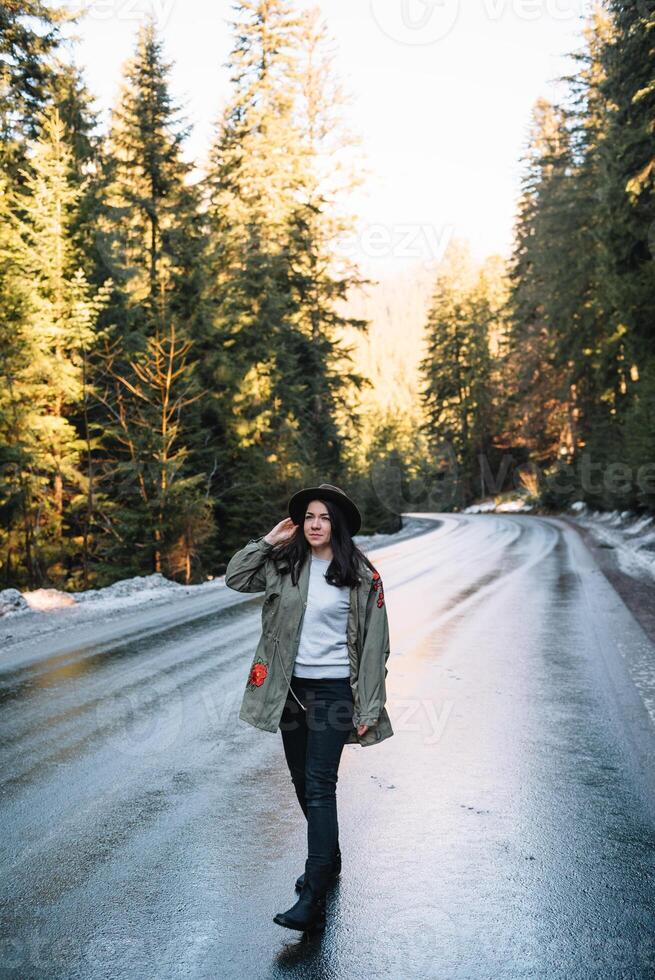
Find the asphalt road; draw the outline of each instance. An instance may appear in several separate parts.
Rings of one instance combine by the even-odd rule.
[[[0,886],[1,904],[0,977],[31,978],[210,978],[363,980],[373,978],[624,978],[655,977],[655,650],[568,524],[535,516],[445,514],[427,533],[377,550],[391,627],[387,706],[396,735],[376,746],[345,748],[337,784],[343,873],[328,902],[328,927],[313,938],[279,928],[271,917],[295,902],[294,881],[305,865],[306,828],[284,761],[280,735],[258,731],[236,718],[258,632],[261,600],[226,591],[221,598],[201,596],[116,618],[110,627],[76,629],[43,639],[39,649],[9,645],[0,664]]]

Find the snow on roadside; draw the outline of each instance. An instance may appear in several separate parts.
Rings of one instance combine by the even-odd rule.
[[[139,576],[117,582],[107,587],[79,592],[65,592],[54,589],[41,589],[21,593],[14,589],[0,590],[0,616],[4,616],[28,613],[48,613],[82,605],[105,612],[113,608],[127,608],[154,600],[196,592],[216,584],[212,582],[206,582],[199,585],[185,586],[169,580],[159,573],[145,576]]]
[[[90,590],[86,593],[67,593],[52,589],[43,589],[21,594],[14,589],[0,591],[0,654],[14,644],[46,637],[60,630],[77,628],[90,623],[99,624],[104,623],[125,612],[159,606],[183,596],[190,596],[224,588],[224,577],[192,586],[185,586],[168,580],[158,574],[125,579],[103,589]],[[6,602],[7,593],[13,593]]]
[[[104,588],[68,593],[53,589],[43,589],[22,593],[15,589],[0,590],[0,641],[25,639],[29,636],[93,620],[110,617],[121,612],[164,603],[186,596],[196,596],[225,589],[224,575],[199,584],[186,586],[167,579],[158,573],[118,581]],[[405,517],[403,529],[393,534],[358,535],[353,540],[367,553],[381,547],[413,536],[425,530],[425,521]]]
[[[462,513],[467,514],[474,514],[495,512],[496,508],[496,503],[492,500],[485,500],[462,509]]]
[[[463,514],[497,513],[529,512],[533,510],[532,505],[528,504],[521,498],[513,498],[498,501],[492,500],[484,500],[480,502],[469,506],[462,510]]]
[[[645,575],[655,580],[655,521],[652,516],[636,514],[630,511],[612,512],[591,511],[583,501],[577,501],[568,508],[575,522],[588,530],[601,545],[615,550],[620,569],[626,574],[641,578]]]

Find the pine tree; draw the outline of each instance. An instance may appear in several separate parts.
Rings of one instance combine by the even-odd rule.
[[[49,99],[49,84],[56,70],[55,56],[61,42],[60,26],[72,20],[71,14],[62,7],[56,9],[40,0],[11,0],[0,5],[0,168],[14,179],[23,164],[27,142],[37,137],[40,117]]]
[[[136,349],[173,315],[183,322],[188,335],[193,335],[199,314],[198,302],[203,239],[198,220],[199,198],[197,188],[189,182],[191,165],[182,159],[182,146],[189,129],[184,127],[169,91],[170,64],[164,61],[161,41],[157,37],[153,23],[149,22],[140,30],[135,55],[126,67],[119,103],[113,113],[107,151],[107,208],[103,224],[108,264],[121,295],[112,311],[127,347]]]
[[[100,227],[105,191],[103,151],[103,140],[99,130],[99,122],[93,99],[88,90],[82,74],[77,67],[57,62],[57,68],[48,85],[51,104],[56,107],[65,126],[74,162],[71,178],[80,190],[81,194],[71,229],[75,245],[84,257],[85,266],[89,280],[99,286],[109,278],[111,272],[105,252],[105,240]]]
[[[203,540],[208,526],[201,491],[205,475],[191,464],[190,450],[199,424],[190,407],[199,400],[194,342],[202,327],[203,307],[204,243],[198,188],[190,182],[191,166],[181,156],[188,129],[183,127],[169,88],[170,65],[166,63],[152,21],[140,30],[134,57],[126,67],[122,92],[112,119],[106,164],[107,204],[102,223],[109,263],[117,283],[111,314],[114,321],[97,368],[106,379],[100,396],[106,412],[101,463],[108,501],[104,516],[107,533],[103,549],[108,577],[126,565],[132,570],[170,571],[169,555],[182,512],[187,513],[185,576],[190,576],[195,541],[189,528],[195,523]]]
[[[341,205],[361,179],[352,170],[352,151],[358,143],[344,125],[342,111],[347,100],[334,71],[331,42],[318,7],[305,12],[301,22],[298,103],[303,161],[298,196],[290,217],[291,285],[296,309],[278,374],[280,392],[285,391],[284,408],[297,420],[301,434],[301,457],[305,474],[320,473],[341,480],[345,465],[343,440],[356,441],[359,434],[356,417],[349,413],[341,430],[339,426],[339,408],[361,389],[365,379],[354,370],[351,351],[340,340],[349,330],[364,331],[368,322],[342,313],[341,306],[353,290],[367,284],[350,260],[337,257],[336,242],[353,228],[353,219],[344,213]]]
[[[249,521],[256,520],[258,511],[268,513],[278,485],[293,475],[294,465],[285,450],[295,437],[294,425],[281,406],[278,372],[295,307],[290,287],[289,220],[299,179],[301,134],[294,118],[294,89],[296,76],[299,20],[286,0],[249,0],[236,7],[232,27],[234,42],[228,63],[231,79],[231,94],[220,121],[210,156],[207,174],[209,249],[208,300],[213,311],[213,323],[206,339],[205,386],[213,392],[211,403],[205,407],[205,420],[212,433],[211,445],[215,490],[224,507],[239,508],[238,495],[249,489]]]
[[[492,373],[490,347],[490,336],[496,313],[491,300],[488,274],[474,268],[468,249],[460,242],[451,242],[442,266],[437,275],[426,331],[426,355],[420,366],[425,385],[421,393],[426,419],[422,428],[427,432],[435,459],[443,457],[444,445],[450,448],[457,465],[457,489],[454,500],[459,504],[469,501],[474,496],[480,456],[488,455],[490,436]]]
[[[655,144],[653,138],[653,120],[655,113],[655,59],[653,55],[653,39],[655,35],[655,12],[652,5],[610,0],[609,9],[613,17],[613,35],[601,53],[605,75],[602,90],[608,105],[607,132],[601,148],[604,245],[607,304],[613,308],[616,328],[626,330],[624,388],[630,387],[629,365],[635,365],[637,376],[655,355],[655,336],[652,329],[652,310],[655,305],[655,278],[653,274],[653,229],[655,221]]]
[[[611,324],[621,343],[618,354],[619,378],[614,406],[617,456],[631,465],[633,477],[630,495],[604,501],[611,506],[652,506],[653,493],[639,484],[638,475],[652,459],[653,441],[653,380],[655,373],[655,336],[652,324],[652,312],[655,307],[655,277],[652,272],[655,253],[655,144],[653,137],[653,120],[655,116],[655,11],[652,4],[637,4],[613,0],[608,5],[613,21],[613,34],[601,53],[605,75],[601,89],[608,106],[606,132],[599,152],[601,181],[603,262],[601,283],[605,303],[611,311]]]
[[[571,137],[575,167],[569,186],[575,220],[573,227],[567,231],[565,252],[572,272],[573,289],[567,298],[567,315],[559,344],[561,362],[567,369],[573,454],[581,496],[593,506],[613,506],[613,501],[596,482],[580,477],[590,463],[604,467],[622,457],[621,419],[624,383],[625,326],[618,321],[607,284],[607,263],[606,212],[603,187],[603,157],[610,110],[604,89],[606,78],[603,56],[613,37],[613,22],[602,7],[598,7],[593,13],[585,30],[585,50],[576,56],[579,72],[568,80],[572,96],[572,107],[569,113]]]
[[[30,488],[27,473],[30,457],[27,435],[27,422],[30,410],[29,390],[21,381],[29,366],[28,323],[32,312],[31,285],[19,270],[23,249],[19,222],[12,209],[6,179],[0,172],[0,535],[2,576],[7,587],[25,578],[24,571],[34,581],[34,546],[33,523],[28,517],[31,510]]]
[[[58,110],[49,110],[41,124],[41,135],[30,158],[31,168],[23,173],[24,190],[9,199],[11,217],[19,238],[13,253],[13,281],[23,298],[18,368],[11,371],[11,412],[20,414],[20,425],[13,428],[13,445],[19,448],[23,469],[21,491],[25,541],[31,543],[25,554],[30,582],[65,581],[68,573],[68,554],[77,546],[70,538],[67,509],[85,489],[86,478],[80,467],[82,445],[71,415],[84,396],[84,359],[89,348],[94,344],[97,318],[106,300],[105,290],[92,288],[86,280],[81,257],[74,244],[71,229],[82,192],[73,177],[73,154]]]
[[[575,221],[569,190],[572,164],[570,140],[564,112],[541,99],[534,109],[532,132],[524,159],[525,171],[515,230],[515,242],[510,271],[512,286],[509,368],[512,379],[511,413],[514,420],[512,442],[522,442],[537,462],[550,462],[559,457],[559,449],[572,450],[566,371],[562,369],[559,343],[561,334],[566,328],[555,298],[561,288],[568,295],[572,288],[567,267],[569,256],[565,244]],[[557,281],[558,291],[552,288]]]
[[[210,296],[215,312],[213,328],[208,338],[207,385],[215,391],[211,412],[212,428],[225,450],[218,468],[219,495],[239,493],[242,486],[248,486],[249,511],[271,512],[271,498],[285,499],[290,481],[321,477],[336,480],[345,467],[345,441],[357,436],[352,416],[342,408],[364,382],[353,368],[350,348],[342,342],[345,328],[364,329],[364,322],[344,315],[340,307],[349,290],[362,282],[355,269],[336,261],[334,243],[349,222],[337,214],[338,204],[353,183],[345,168],[336,181],[335,159],[346,156],[352,140],[339,123],[342,96],[333,72],[326,31],[315,10],[298,17],[288,3],[277,1],[243,3],[233,25],[236,41],[230,58],[232,97],[225,108],[210,159],[208,178],[211,252]]]
[[[160,331],[147,339],[145,348],[126,364],[119,343],[108,344],[102,361],[108,383],[100,396],[111,420],[108,429],[112,452],[105,468],[105,476],[110,479],[116,495],[105,514],[113,535],[106,549],[105,559],[108,565],[137,572],[144,569],[171,574],[184,573],[185,581],[190,581],[199,547],[214,533],[214,526],[207,499],[202,495],[203,473],[189,473],[188,462],[189,449],[184,440],[186,433],[186,409],[202,396],[195,379],[195,366],[189,355],[193,342],[177,335],[175,317],[170,317],[167,332]]]
[[[567,226],[565,252],[572,274],[567,280],[568,290],[562,305],[560,352],[558,361],[566,370],[570,395],[570,415],[574,455],[589,444],[598,425],[599,407],[605,414],[614,401],[619,375],[618,356],[620,348],[620,333],[613,329],[611,311],[604,305],[603,274],[603,218],[600,200],[600,155],[607,125],[607,105],[602,90],[604,75],[602,60],[603,51],[611,36],[611,20],[600,6],[593,12],[585,29],[585,49],[574,56],[579,66],[578,73],[568,79],[572,97],[568,118],[573,162],[572,177],[567,184],[571,211],[575,220]]]

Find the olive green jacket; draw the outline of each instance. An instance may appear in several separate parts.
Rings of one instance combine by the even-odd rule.
[[[293,585],[290,574],[280,574],[270,556],[273,546],[261,537],[251,540],[230,559],[225,574],[225,585],[240,592],[265,592],[262,614],[262,632],[250,667],[239,715],[240,719],[258,728],[273,732],[277,731],[288,692],[299,643],[302,623],[308,595],[310,560],[304,561],[297,584]],[[350,606],[347,622],[347,641],[350,664],[350,681],[354,704],[353,726],[348,734],[347,743],[358,743],[363,746],[375,744],[394,734],[386,708],[386,662],[389,656],[389,632],[382,580],[376,570],[360,561],[361,585],[350,588]],[[364,735],[358,735],[356,725],[369,725]]]

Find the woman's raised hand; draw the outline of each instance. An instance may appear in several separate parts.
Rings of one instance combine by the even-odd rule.
[[[290,518],[286,518],[281,521],[269,532],[264,536],[264,540],[273,545],[284,543],[291,539],[294,535],[298,527]]]

